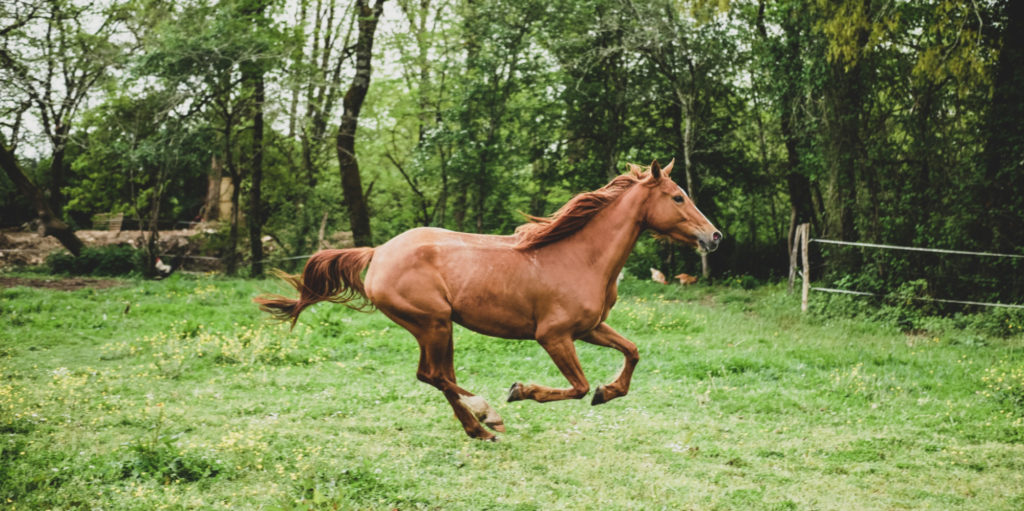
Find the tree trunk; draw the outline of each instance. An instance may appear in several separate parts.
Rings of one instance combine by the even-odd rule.
[[[254,102],[252,148],[252,161],[249,194],[249,205],[248,224],[251,259],[251,276],[256,277],[262,276],[264,272],[263,260],[262,229],[264,219],[261,192],[262,180],[264,143],[263,145],[264,127],[263,109],[265,97],[263,70],[256,70],[252,78],[254,90]]]
[[[828,63],[825,91],[825,127],[827,163],[829,176],[825,233],[841,240],[856,240],[860,238],[857,215],[864,205],[859,203],[859,189],[865,177],[872,178],[865,175],[866,153],[864,139],[866,132],[864,120],[871,106],[866,103],[870,97],[867,89],[870,83],[870,58],[866,49],[869,43],[869,28],[858,26],[853,29],[852,39],[854,46],[851,56],[837,56]],[[843,271],[855,269],[859,263],[858,251],[839,257],[839,269]],[[870,1],[864,0],[859,6],[865,17],[869,18],[874,15]]]
[[[468,207],[468,186],[464,183],[456,183],[457,191],[453,206],[453,218],[455,225],[455,230],[460,232],[465,230],[465,223],[466,211]]]
[[[987,204],[981,217],[987,218],[985,228],[980,234],[982,242],[989,241],[991,249],[1001,251],[1014,251],[1024,244],[1024,200],[1021,193],[1024,188],[1024,110],[1024,3],[1019,0],[1005,0],[1002,6],[1006,23],[993,86],[993,91],[985,128],[986,141],[984,151],[985,178],[981,185],[984,191],[978,198]]]
[[[858,197],[858,185],[857,172],[863,143],[860,132],[860,118],[863,107],[860,90],[863,85],[860,71],[861,63],[855,63],[847,71],[843,62],[835,62],[831,64],[830,82],[827,88],[828,120],[826,133],[829,150],[829,174],[828,207],[830,219],[828,227],[829,234],[842,240],[857,240],[858,236],[856,227],[855,216]]]
[[[445,226],[448,197],[448,181],[446,163],[446,158],[442,149],[439,148],[438,152],[440,157],[440,167],[441,189],[434,208],[434,219],[435,225],[441,226]]]
[[[221,183],[223,172],[221,165],[217,158],[216,154],[212,154],[211,159],[208,188],[206,201],[203,207],[202,222],[211,222],[219,220],[221,191]]]
[[[475,198],[475,233],[483,233],[483,218],[485,214],[486,198],[489,191],[489,180],[486,174],[486,159],[480,160],[480,169],[477,181],[477,188]]]
[[[225,270],[227,274],[233,276],[237,274],[238,260],[238,256],[237,252],[239,235],[239,226],[241,217],[240,206],[240,199],[241,177],[236,170],[231,177],[232,187],[230,225],[229,233],[228,252],[225,265]]]
[[[27,176],[20,167],[13,153],[0,140],[0,164],[5,172],[21,193],[30,201],[43,225],[43,234],[53,236],[70,252],[76,256],[80,254],[84,244],[75,234],[72,228],[60,218],[50,206],[43,193]]]
[[[232,151],[232,142],[233,120],[231,116],[226,116],[224,132],[224,156],[225,166],[232,184],[230,203],[231,207],[229,220],[230,224],[227,251],[225,259],[225,270],[228,275],[235,275],[237,270],[237,259],[238,227],[240,214],[239,205],[241,178],[239,170],[234,162]]]
[[[50,170],[49,168],[51,181],[49,202],[54,212],[61,212],[65,202],[63,192],[67,182],[67,176],[65,159],[68,134],[68,127],[61,125],[55,127],[54,139],[52,141],[53,150],[51,155]]]
[[[687,191],[695,204],[697,204],[697,194],[695,190],[691,156],[693,141],[693,130],[692,121],[694,112],[693,105],[693,98],[677,90],[677,95],[682,104],[684,116],[683,137],[682,136],[685,175]],[[702,277],[706,280],[710,275],[710,269],[707,252],[700,251]]]
[[[383,0],[376,0],[371,9],[366,0],[357,0],[356,5],[358,20],[358,36],[355,50],[356,62],[356,71],[350,86],[343,100],[343,112],[336,136],[336,143],[343,193],[350,216],[350,223],[355,246],[371,246],[372,240],[367,203],[362,187],[360,173],[355,151],[355,138],[359,114],[369,88],[371,75],[371,63],[374,34],[383,9]]]
[[[529,214],[540,217],[545,216],[545,211],[547,207],[547,197],[549,190],[549,180],[545,178],[546,168],[548,164],[544,159],[543,153],[531,162],[532,177],[533,181],[538,184],[538,188],[536,192],[532,194],[530,201]]]
[[[781,46],[774,47],[773,53],[777,65],[772,68],[774,72],[782,75],[773,77],[776,81],[783,84],[778,99],[779,109],[780,129],[786,151],[786,182],[789,195],[791,214],[787,237],[787,253],[791,253],[795,243],[796,226],[805,223],[816,224],[810,181],[800,170],[800,155],[798,145],[799,136],[794,123],[796,112],[795,106],[801,94],[801,85],[798,79],[803,73],[802,65],[799,28],[795,25],[791,14],[782,25],[784,39]],[[757,31],[763,44],[771,44],[764,21],[764,16],[766,5],[765,0],[759,0],[756,22]]]
[[[149,238],[145,240],[144,246],[145,258],[143,271],[144,277],[151,278],[157,276],[156,269],[156,264],[159,236],[159,215],[161,206],[163,190],[163,171],[157,170],[152,184],[154,193],[151,199],[150,210],[148,221]],[[139,237],[146,238],[141,233]]]
[[[791,217],[787,240],[787,250],[791,252],[795,242],[794,234],[797,226],[805,223],[816,225],[817,221],[814,211],[810,180],[800,170],[800,158],[797,143],[797,135],[793,126],[794,106],[795,97],[799,92],[795,86],[787,86],[780,101],[780,127],[787,155],[785,177],[790,200]]]

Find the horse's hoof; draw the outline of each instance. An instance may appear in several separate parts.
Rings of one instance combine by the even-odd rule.
[[[603,386],[597,388],[592,399],[592,405],[597,405],[605,403],[606,401],[604,394],[604,390]]]
[[[486,441],[497,442],[499,437],[481,428],[480,429],[475,431],[467,430],[466,432],[471,439],[482,441]]]
[[[517,382],[510,387],[507,399],[507,402],[511,402],[518,401],[524,399],[522,392],[522,384]]]

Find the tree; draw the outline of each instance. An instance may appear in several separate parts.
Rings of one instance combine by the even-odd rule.
[[[394,85],[398,90],[393,94],[400,99],[411,94],[415,99],[390,105],[386,114],[395,120],[387,135],[388,142],[383,154],[399,173],[415,197],[417,204],[417,220],[420,225],[445,225],[449,189],[449,171],[448,166],[452,151],[450,137],[443,136],[444,111],[450,106],[449,74],[456,64],[451,57],[456,45],[451,19],[452,3],[448,1],[416,0],[400,0],[398,4],[404,16],[405,27],[392,35],[390,41],[400,54],[401,76]]]
[[[210,117],[215,128],[220,134],[220,148],[215,171],[222,169],[231,181],[231,207],[227,244],[224,256],[226,273],[236,274],[239,263],[238,248],[242,218],[242,190],[249,183],[248,205],[251,209],[247,216],[253,273],[261,274],[263,209],[261,194],[262,190],[265,83],[266,64],[277,60],[281,38],[265,14],[272,4],[263,1],[235,0],[210,6],[203,3],[189,4],[159,24],[147,40],[148,48],[140,67],[141,73],[160,78],[164,87],[188,98],[185,106],[191,115],[203,114]],[[241,150],[248,136],[249,150]]]
[[[333,117],[340,94],[343,65],[348,62],[353,50],[350,44],[352,29],[351,22],[344,30],[342,24],[343,18],[337,15],[337,6],[335,0],[318,0],[312,7],[313,29],[306,34],[310,6],[308,1],[301,2],[298,29],[300,47],[296,49],[292,65],[293,84],[289,133],[300,136],[302,165],[310,188],[316,186],[318,170],[324,163],[324,150],[329,120]],[[304,105],[301,118],[296,113],[301,101]]]
[[[349,211],[351,228],[356,246],[372,246],[372,237],[370,227],[370,217],[359,171],[359,166],[355,150],[355,136],[358,125],[359,114],[369,88],[372,68],[371,64],[374,36],[383,8],[383,0],[376,0],[371,8],[366,0],[357,0],[354,15],[358,17],[358,36],[355,49],[355,74],[343,100],[343,114],[337,130],[336,145],[344,196]]]
[[[113,35],[124,26],[120,7],[116,2],[101,9],[90,4],[78,5],[68,0],[16,1],[3,8],[3,25],[0,29],[0,78],[5,90],[0,109],[17,114],[11,129],[11,147],[18,145],[22,114],[28,110],[42,130],[50,146],[48,181],[45,192],[29,179],[19,167],[11,148],[4,148],[5,171],[21,192],[33,204],[43,224],[44,233],[55,236],[68,250],[77,255],[82,247],[70,226],[61,219],[69,164],[66,160],[70,134],[81,108],[122,57],[122,47],[113,42]],[[45,209],[39,202],[41,197],[49,203]]]
[[[66,183],[68,165],[65,158],[75,117],[102,79],[108,78],[111,67],[118,64],[122,49],[112,42],[113,36],[122,26],[122,14],[117,3],[101,11],[91,5],[79,6],[68,0],[45,0],[37,9],[38,16],[25,16],[26,23],[17,28],[5,31],[0,57],[5,81],[17,89],[33,106],[33,112],[51,146],[49,174],[50,182],[49,192],[51,205],[56,212],[64,206],[63,187]]]
[[[1,134],[0,137],[0,166],[22,194],[27,198],[33,206],[42,225],[44,235],[53,235],[70,252],[76,256],[80,254],[83,244],[70,227],[58,216],[54,212],[42,192],[26,175],[19,165],[13,151],[8,148]]]
[[[602,185],[622,170],[620,159],[626,148],[624,141],[629,131],[628,124],[634,97],[640,95],[634,90],[643,79],[638,76],[636,48],[629,48],[624,40],[633,28],[629,5],[620,1],[560,2],[550,15],[546,28],[548,45],[566,76],[562,97],[565,116],[566,158],[572,165],[580,167],[574,179],[581,187],[590,188]]]
[[[270,20],[266,15],[269,2],[265,0],[253,0],[250,5],[243,5],[240,10],[250,22],[253,32],[253,41],[260,41],[263,48],[250,60],[240,64],[242,82],[251,89],[250,111],[249,115],[252,119],[249,194],[247,227],[249,232],[251,275],[255,277],[262,276],[264,255],[262,237],[262,228],[266,221],[262,197],[264,141],[265,76],[269,50],[274,44],[275,34],[270,29]]]
[[[1024,2],[1005,0],[999,3],[1005,22],[998,61],[996,66],[991,101],[985,120],[984,130],[985,138],[983,151],[984,173],[984,183],[996,186],[987,192],[986,209],[993,249],[1004,251],[1010,251],[1021,247],[1024,242],[1024,200],[1020,195],[1024,187],[1024,106]]]
[[[799,6],[792,2],[773,2],[773,14],[778,17],[782,36],[770,36],[766,27],[766,0],[759,0],[755,20],[756,30],[759,40],[763,65],[768,71],[768,78],[773,85],[774,98],[772,104],[776,106],[778,122],[786,156],[786,170],[785,175],[790,205],[790,220],[787,237],[787,253],[791,252],[795,241],[796,226],[805,223],[817,224],[817,216],[813,204],[811,182],[802,166],[801,157],[798,109],[802,93],[805,89],[803,60],[805,58],[801,41],[804,36],[800,22],[806,18],[798,12]]]
[[[623,0],[633,24],[626,30],[625,43],[630,50],[640,53],[655,76],[664,83],[671,92],[671,99],[678,115],[673,117],[675,148],[682,158],[686,188],[692,199],[710,214],[716,209],[708,205],[694,159],[698,151],[709,152],[706,148],[700,147],[696,134],[707,129],[699,123],[713,120],[712,110],[704,103],[711,103],[720,80],[729,79],[729,68],[737,58],[736,51],[729,42],[724,30],[711,20],[704,22],[701,30],[697,30],[695,21],[683,19],[673,2],[647,2],[639,4],[629,0]],[[708,278],[711,272],[707,254],[701,254],[702,276]]]

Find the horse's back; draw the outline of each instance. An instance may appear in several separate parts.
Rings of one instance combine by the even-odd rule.
[[[509,236],[485,235],[459,232],[433,227],[418,227],[404,232],[375,249],[374,259],[371,263],[371,269],[377,266],[383,271],[391,271],[403,272],[408,270],[403,265],[415,267],[423,264],[449,266],[455,264],[471,271],[473,266],[487,256],[495,256],[506,259],[515,257],[515,237]]]

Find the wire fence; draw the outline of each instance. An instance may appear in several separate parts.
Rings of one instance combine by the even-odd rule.
[[[1024,304],[1006,302],[1019,300],[1019,294],[1007,292],[1006,279],[1019,274],[1019,262],[1024,260],[1024,255],[1018,254],[987,252],[845,241],[808,237],[808,224],[802,224],[797,230],[790,261],[791,286],[795,276],[799,273],[803,280],[802,310],[808,310],[808,291],[837,294],[882,298],[893,295],[893,288],[868,291],[848,288],[842,285],[843,279],[839,279],[830,286],[821,285],[815,286],[810,285],[812,272],[816,275],[823,273],[829,262],[824,254],[815,265],[810,264],[809,248],[811,243],[823,245],[864,248],[882,250],[1009,260],[1013,262],[1011,269],[998,269],[990,265],[984,266],[986,275],[966,275],[963,269],[972,266],[967,264],[935,266],[931,267],[918,261],[916,267],[914,258],[900,261],[905,271],[918,270],[919,274],[935,280],[935,274],[942,275],[947,283],[945,290],[962,291],[989,286],[991,295],[998,300],[963,299],[955,297],[908,296],[904,293],[901,297],[914,301],[956,305],[1018,309],[1024,309]],[[797,256],[801,251],[803,256],[802,271],[798,271]],[[906,278],[904,270],[901,274],[904,285],[911,280]],[[884,280],[879,285],[893,284],[892,279]],[[946,271],[948,267],[957,267],[960,271]],[[992,291],[1002,285],[1005,289]],[[1004,300],[1008,295],[1012,299]]]
[[[940,249],[930,248],[879,244],[859,242],[852,242],[813,238],[808,242],[836,245],[886,249],[908,251],[950,254],[967,255],[987,257],[996,257],[1024,259],[1024,255],[983,252],[977,252],[960,250]]]
[[[225,257],[193,255],[168,253],[157,253],[158,257],[167,259],[175,263],[190,260],[207,262],[207,269],[214,265],[219,268],[225,265]],[[304,260],[310,258],[314,254],[307,254],[305,255],[283,257],[270,257],[257,261],[261,264],[279,264],[286,261]],[[240,259],[236,262],[238,267],[249,266],[255,263],[247,260]],[[184,264],[175,264],[175,266],[184,268]],[[212,266],[208,263],[214,263]]]
[[[968,305],[1024,309],[1024,305],[1014,304],[1008,304],[993,302],[983,302],[964,300],[959,300],[945,299],[926,297],[911,297],[912,300],[919,301]],[[811,286],[809,290],[830,293],[845,294],[863,296],[881,297],[886,295],[876,293],[830,288]]]

